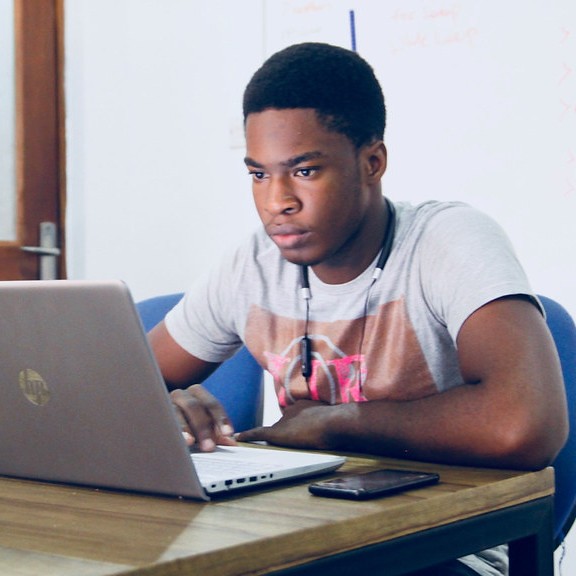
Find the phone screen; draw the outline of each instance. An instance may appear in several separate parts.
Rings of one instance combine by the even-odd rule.
[[[365,499],[372,498],[437,483],[439,479],[439,474],[404,470],[383,469],[363,474],[351,475],[313,483],[308,488],[313,495],[354,499]]]

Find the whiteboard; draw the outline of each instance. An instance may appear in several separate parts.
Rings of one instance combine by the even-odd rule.
[[[468,202],[494,217],[507,230],[536,291],[557,299],[576,316],[576,149],[576,3],[572,0],[522,0],[467,2],[402,0],[377,2],[366,0],[298,0],[278,2],[265,2],[265,44],[267,55],[289,44],[304,41],[322,41],[353,48],[350,13],[354,15],[355,49],[372,64],[385,94],[388,116],[385,140],[389,154],[389,168],[383,180],[383,192],[394,200],[452,199]]]

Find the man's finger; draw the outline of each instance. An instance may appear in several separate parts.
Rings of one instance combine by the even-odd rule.
[[[225,411],[217,399],[200,385],[194,385],[185,390],[176,390],[171,393],[171,399],[187,442],[192,443],[196,442],[201,451],[213,451],[217,444],[230,444],[235,442],[231,438],[234,431]]]
[[[256,427],[251,429],[237,433],[234,436],[235,439],[241,442],[268,441],[269,441],[269,433],[270,427]]]

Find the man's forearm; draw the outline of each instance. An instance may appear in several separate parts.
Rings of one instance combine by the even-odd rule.
[[[280,445],[304,448],[366,452],[396,457],[469,465],[535,469],[549,464],[565,441],[565,427],[549,425],[554,421],[555,405],[539,406],[529,392],[496,396],[486,384],[460,386],[443,393],[412,401],[394,401],[376,400],[367,402],[331,405],[309,400],[301,400],[285,408],[282,418],[272,426],[254,429],[240,434],[239,441],[261,440]]]
[[[553,427],[540,427],[537,419],[531,420],[529,411],[523,409],[507,410],[504,405],[496,406],[486,398],[480,385],[465,385],[443,393],[417,400],[400,402],[376,401],[327,406],[325,435],[325,442],[337,449],[376,453],[398,457],[474,465],[519,468],[539,468],[550,463],[563,443],[563,438],[558,437]]]

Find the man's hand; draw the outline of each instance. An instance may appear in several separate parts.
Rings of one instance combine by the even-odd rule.
[[[194,385],[184,390],[177,389],[171,393],[171,400],[176,409],[176,415],[181,424],[183,433],[189,445],[197,444],[198,448],[204,452],[213,451],[217,445],[232,445],[237,444],[233,438],[234,431],[231,423],[224,409],[217,399],[201,385]]]
[[[309,400],[299,400],[284,409],[282,417],[273,425],[269,427],[259,427],[236,434],[236,439],[241,442],[264,441],[271,444],[304,449],[331,449],[328,419],[335,407],[321,402]]]
[[[202,381],[218,367],[217,363],[206,362],[189,354],[175,342],[166,329],[165,323],[161,322],[149,334],[149,340],[162,374],[168,387],[175,390],[170,395],[185,438],[190,445],[197,444],[200,451],[212,451],[217,444],[231,445],[235,443],[233,436],[234,431],[230,421],[223,407],[205,388],[198,384],[187,387],[189,383]]]

